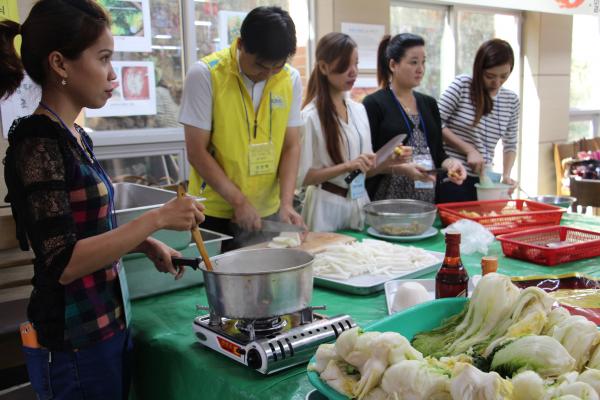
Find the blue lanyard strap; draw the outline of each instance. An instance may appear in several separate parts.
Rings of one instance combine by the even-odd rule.
[[[117,227],[114,203],[114,189],[111,181],[105,171],[95,157],[91,145],[85,135],[81,135],[83,145],[91,160],[91,165],[107,188],[109,201],[109,209],[108,211],[110,215],[109,224],[111,230]],[[69,132],[68,139],[76,142],[70,130],[60,116],[56,113],[47,105],[40,101],[39,105],[54,116],[59,121],[63,128]],[[79,147],[79,143],[75,143],[78,147]]]
[[[397,97],[391,88],[392,87],[388,87],[395,102],[403,118],[408,129],[408,138],[412,137],[412,130],[414,129],[414,125],[410,121]],[[429,136],[426,129],[421,113],[419,109],[418,104],[415,97],[415,102],[417,105],[417,110],[419,118],[419,123],[428,145],[430,148],[429,141]]]

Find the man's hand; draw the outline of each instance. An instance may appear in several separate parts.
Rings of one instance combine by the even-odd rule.
[[[234,215],[232,219],[232,222],[238,225],[243,229],[249,231],[255,231],[260,230],[261,224],[261,219],[255,207],[245,198],[238,206],[234,206]]]

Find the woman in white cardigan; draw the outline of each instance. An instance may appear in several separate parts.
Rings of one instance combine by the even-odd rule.
[[[362,207],[370,201],[364,185],[365,176],[392,170],[394,165],[403,161],[389,159],[374,169],[375,157],[372,151],[369,123],[366,112],[362,104],[352,101],[347,95],[358,75],[358,54],[355,42],[346,34],[334,32],[326,35],[318,42],[316,53],[317,62],[309,80],[308,89],[302,112],[304,122],[301,158],[299,167],[298,186],[307,186],[305,201],[302,214],[310,231],[332,231],[342,229],[351,229],[362,230],[363,224]]]

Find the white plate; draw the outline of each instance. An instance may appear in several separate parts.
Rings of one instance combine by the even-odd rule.
[[[316,285],[349,293],[364,295],[380,291],[384,289],[384,284],[389,281],[401,278],[405,278],[418,277],[430,272],[436,271],[439,267],[444,257],[444,253],[434,251],[424,250],[436,257],[437,261],[431,265],[423,266],[413,270],[406,271],[400,274],[392,275],[375,275],[365,274],[352,277],[348,279],[338,279],[323,277],[316,275],[314,277],[314,281]]]
[[[423,285],[429,294],[429,300],[435,300],[435,279],[398,279],[396,280],[391,280],[385,283],[385,292],[388,315],[391,315],[402,310],[400,309],[392,311],[395,296],[398,289],[401,285],[407,282],[414,282]],[[468,287],[468,293],[470,297],[475,287],[481,278],[480,274],[470,277]]]
[[[420,240],[434,236],[438,233],[438,229],[431,227],[421,234],[419,235],[403,235],[405,236],[388,235],[382,234],[376,231],[372,226],[367,229],[367,233],[372,236],[383,239],[394,241],[407,242]]]

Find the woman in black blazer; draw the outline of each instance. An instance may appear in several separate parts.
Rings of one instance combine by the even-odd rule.
[[[451,181],[460,185],[467,175],[461,162],[448,157],[443,148],[440,116],[436,100],[431,97],[413,90],[421,83],[425,70],[425,51],[423,38],[414,34],[403,33],[393,37],[385,36],[379,45],[377,77],[381,89],[365,98],[363,102],[369,118],[373,148],[375,152],[398,134],[406,134],[405,145],[412,147],[412,161],[393,168],[393,174],[376,176],[367,180],[367,189],[372,200],[395,198],[411,198],[434,203],[435,196],[435,168],[446,168]],[[445,175],[439,174],[442,179]]]

